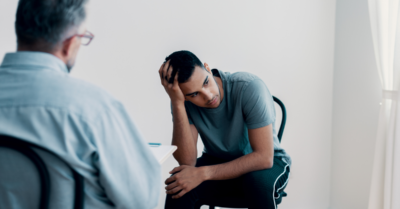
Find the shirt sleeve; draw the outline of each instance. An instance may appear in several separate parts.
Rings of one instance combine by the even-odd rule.
[[[185,102],[185,108],[187,115],[189,123],[189,124],[193,124],[192,117],[191,119],[190,112],[188,110],[188,106],[186,100]],[[171,110],[172,120],[173,122],[173,117],[172,102],[170,106]]]
[[[242,96],[242,109],[244,118],[249,130],[250,129],[254,129],[263,127],[269,125],[275,121],[276,116],[273,98],[264,82],[260,79],[256,79],[249,83],[248,82],[248,86],[244,88]]]
[[[159,199],[161,180],[161,167],[145,141],[141,135],[122,104],[118,104],[106,111],[101,113],[101,116],[94,127],[93,133],[93,137],[96,142],[98,153],[92,158],[99,171],[100,184],[104,187],[106,194],[117,208],[136,208],[151,209],[156,207]]]

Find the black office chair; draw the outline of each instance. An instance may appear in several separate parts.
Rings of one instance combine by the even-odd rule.
[[[62,161],[64,161],[56,155],[50,151],[46,149],[36,145],[13,137],[4,135],[0,135],[0,147],[3,147],[11,149],[21,153],[29,159],[30,159],[37,169],[40,179],[40,194],[39,209],[48,209],[49,205],[50,187],[51,184],[49,176],[50,177],[47,167],[44,162],[41,158],[32,148],[36,148],[47,152],[51,154]],[[83,177],[79,174],[67,164],[71,170],[75,181],[75,186],[74,209],[83,209],[84,205],[84,181]]]
[[[200,199],[196,204],[195,209],[200,209],[202,205],[208,205],[210,209],[215,209],[215,207],[219,207],[240,208],[248,208],[248,206],[247,202],[244,197],[242,198],[234,197],[236,198],[231,198],[227,197],[229,198],[223,198],[213,199],[215,198]],[[281,141],[286,122],[286,109],[284,105],[281,100],[280,100],[274,96],[273,95],[273,100],[279,105],[282,111],[282,118],[280,127],[277,136],[279,140],[280,143]],[[287,196],[285,192],[283,196]],[[277,202],[278,205],[281,202]]]

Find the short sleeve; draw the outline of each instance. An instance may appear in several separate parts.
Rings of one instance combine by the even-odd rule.
[[[248,129],[254,129],[263,127],[268,125],[274,122],[276,117],[274,103],[272,96],[269,91],[267,87],[263,81],[259,79],[257,79],[250,82],[247,87],[243,89],[242,96],[242,108],[244,119],[247,125]]]
[[[185,108],[187,115],[189,123],[189,124],[193,124],[193,122],[191,118],[190,113],[188,109],[189,108],[187,102],[185,102]],[[172,102],[170,105],[171,110],[172,120],[173,122],[173,117]]]

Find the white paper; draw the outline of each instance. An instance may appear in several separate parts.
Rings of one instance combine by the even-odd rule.
[[[162,164],[177,148],[176,146],[172,145],[167,145],[155,146],[151,146],[149,145],[153,153],[160,164]]]

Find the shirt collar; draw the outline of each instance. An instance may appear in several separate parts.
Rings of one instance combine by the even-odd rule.
[[[63,72],[68,74],[68,70],[67,67],[64,62],[63,63],[60,59],[53,55],[48,53],[43,52],[21,51],[19,52],[11,53],[7,53],[4,57],[3,61],[0,67],[29,67],[34,66],[42,68],[50,69]]]

